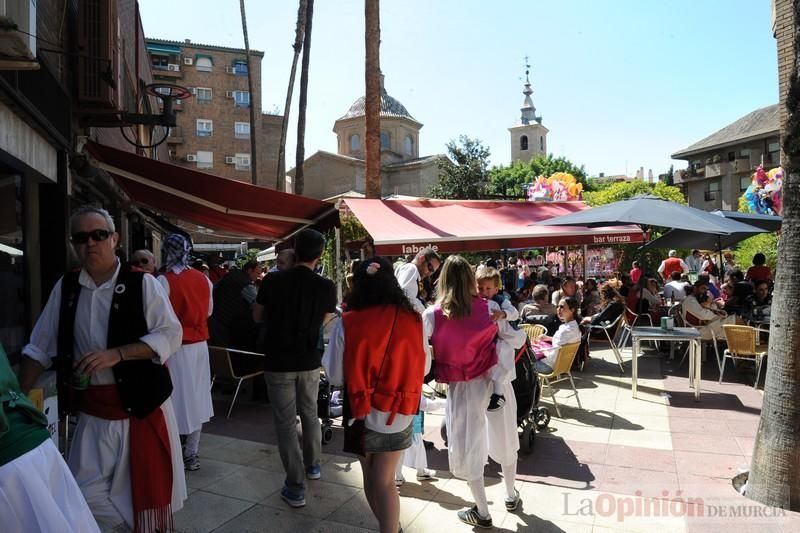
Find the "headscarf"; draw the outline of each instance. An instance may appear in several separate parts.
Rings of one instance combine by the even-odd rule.
[[[171,270],[178,273],[189,268],[189,261],[191,249],[191,244],[183,235],[177,234],[170,234],[163,243],[161,251],[162,255],[162,263],[167,271]]]

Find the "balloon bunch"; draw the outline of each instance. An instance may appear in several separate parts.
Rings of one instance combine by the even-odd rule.
[[[578,182],[574,176],[568,173],[562,172],[556,172],[549,177],[539,176],[528,188],[527,194],[530,201],[559,201],[580,200],[583,188],[582,184]]]
[[[760,165],[756,170],[752,177],[752,181],[745,192],[744,197],[750,210],[755,213],[770,215],[780,215],[782,210],[782,191],[784,175],[784,170],[780,167],[772,169],[768,172],[764,170]]]

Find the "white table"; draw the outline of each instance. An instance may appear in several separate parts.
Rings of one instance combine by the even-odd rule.
[[[640,342],[645,341],[674,342],[679,341],[689,341],[689,374],[690,386],[695,388],[695,399],[699,401],[700,391],[701,369],[701,334],[697,329],[690,327],[677,327],[671,330],[664,330],[659,327],[634,327],[631,332],[632,342],[632,397],[637,398],[638,358],[640,350]]]

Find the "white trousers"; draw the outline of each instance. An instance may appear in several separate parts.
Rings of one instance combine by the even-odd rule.
[[[504,383],[504,395],[507,402],[500,411],[486,412],[487,423],[488,455],[496,462],[501,465],[516,464],[519,445],[516,416],[517,410],[517,403],[511,383]]]
[[[450,470],[454,476],[469,481],[482,478],[488,454],[487,423],[486,410],[491,392],[491,382],[488,374],[467,382],[451,383],[448,388],[448,399],[446,407],[446,424],[448,440],[448,453]]]

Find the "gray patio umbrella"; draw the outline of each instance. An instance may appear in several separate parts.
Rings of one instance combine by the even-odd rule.
[[[650,227],[658,227],[688,230],[717,235],[730,235],[736,233],[744,233],[755,234],[764,231],[759,228],[688,206],[650,195],[642,195],[539,222],[531,225],[562,226],[574,225],[592,227],[598,227],[629,224],[636,224],[643,228]]]
[[[719,251],[733,245],[758,233],[774,231],[780,228],[781,222],[781,217],[776,216],[742,213],[730,211],[713,211],[712,214],[729,220],[739,221],[748,225],[756,231],[737,232],[726,235],[716,235],[700,231],[680,229],[673,229],[656,239],[642,246],[641,249],[665,248],[663,249],[678,248],[707,249]]]

